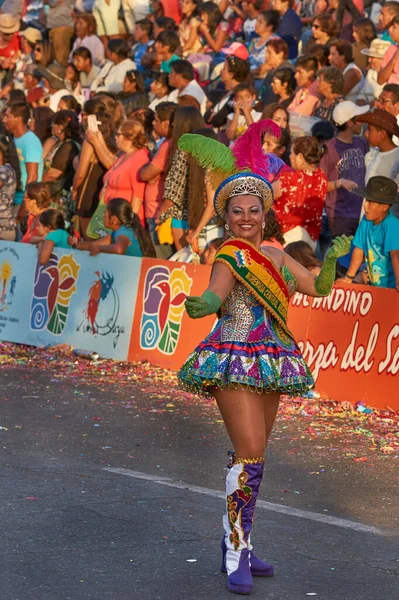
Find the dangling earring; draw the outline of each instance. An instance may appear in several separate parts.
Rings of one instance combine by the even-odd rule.
[[[265,227],[265,222],[263,222],[262,225],[262,229],[266,228]]]
[[[228,230],[230,229],[228,224],[226,222],[225,226],[224,226],[226,231],[230,231]]]

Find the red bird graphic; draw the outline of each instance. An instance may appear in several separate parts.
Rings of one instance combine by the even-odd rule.
[[[102,289],[101,277],[100,272],[96,271],[95,274],[99,278],[94,282],[89,291],[89,297],[86,311],[87,317],[90,323],[92,329],[92,333],[95,334],[96,333],[95,326],[95,320],[97,315]]]
[[[167,281],[163,281],[158,283],[153,286],[160,290],[163,296],[159,307],[158,316],[159,323],[161,332],[163,332],[167,319],[169,312],[170,306],[180,306],[184,302],[186,298],[186,294],[184,292],[180,292],[173,298],[171,298],[171,294],[172,294],[169,282]]]
[[[44,271],[49,275],[52,280],[49,287],[47,297],[47,302],[50,316],[52,315],[58,294],[58,290],[65,291],[69,289],[73,286],[75,282],[75,278],[71,277],[67,277],[60,285],[59,280],[59,272],[57,267],[51,266]]]

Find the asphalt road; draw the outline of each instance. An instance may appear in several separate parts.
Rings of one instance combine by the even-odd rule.
[[[57,377],[55,372],[16,367],[0,369],[1,393],[0,431],[1,455],[0,519],[1,541],[0,600],[9,600],[197,600],[234,598],[225,587],[226,576],[220,573],[221,516],[224,504],[219,492],[223,491],[226,454],[229,444],[216,410],[211,405],[185,404],[140,393],[136,384],[122,386]],[[253,536],[256,553],[275,565],[275,578],[254,581],[253,597],[269,600],[396,600],[398,596],[399,547],[398,500],[398,459],[375,454],[366,439],[356,435],[334,440],[314,438],[304,432],[302,423],[294,419],[277,423],[269,450]],[[354,463],[353,455],[368,459]]]

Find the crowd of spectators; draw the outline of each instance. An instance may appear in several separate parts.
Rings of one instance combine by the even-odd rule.
[[[399,228],[397,194],[399,173],[399,1],[337,0],[160,0],[2,0],[0,16],[0,239],[38,245],[40,262],[45,263],[55,247],[137,256],[146,256],[211,264],[225,232],[213,211],[213,190],[205,169],[177,146],[183,133],[198,133],[230,146],[255,122],[269,118],[280,127],[280,135],[264,134],[262,152],[275,154],[286,163],[273,183],[275,203],[268,217],[264,243],[277,245],[316,272],[333,238],[343,234],[354,236],[352,253],[340,261],[338,273],[345,281],[399,289]]]

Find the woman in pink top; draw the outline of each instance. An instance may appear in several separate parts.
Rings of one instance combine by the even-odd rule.
[[[310,56],[301,56],[296,62],[296,67],[295,78],[299,87],[292,101],[288,107],[288,110],[292,112],[308,116],[312,115],[316,106],[319,102],[318,96],[316,95],[317,91],[316,76],[318,69],[317,60]]]
[[[116,140],[118,148],[123,153],[106,173],[103,180],[104,184],[102,189],[105,205],[113,198],[117,197],[127,200],[131,205],[134,212],[138,215],[143,226],[145,225],[143,204],[145,189],[145,183],[139,178],[139,172],[142,167],[149,162],[149,152],[147,148],[148,139],[143,126],[140,122],[133,120],[125,120],[118,129]]]
[[[399,15],[396,15],[393,19],[391,26],[389,28],[389,33],[394,43],[387,48],[378,75],[378,84],[382,85],[386,83],[390,83],[399,84]]]

